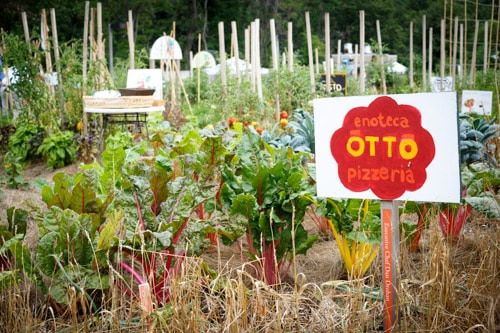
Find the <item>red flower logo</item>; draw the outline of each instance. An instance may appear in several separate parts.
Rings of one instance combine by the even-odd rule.
[[[369,189],[381,199],[390,200],[398,198],[406,191],[415,191],[422,187],[427,178],[426,169],[435,156],[435,145],[431,134],[421,126],[421,114],[418,109],[410,105],[399,105],[393,98],[386,96],[376,98],[368,107],[357,107],[352,109],[346,114],[342,127],[333,133],[330,142],[331,152],[338,165],[338,172],[340,180],[345,187],[355,192],[361,192]]]

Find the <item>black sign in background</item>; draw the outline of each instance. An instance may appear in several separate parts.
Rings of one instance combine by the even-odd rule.
[[[344,73],[332,73],[331,76],[330,85],[331,83],[331,92],[341,92],[345,97],[347,94],[347,83],[346,74]],[[321,74],[321,82],[326,85],[326,74]]]

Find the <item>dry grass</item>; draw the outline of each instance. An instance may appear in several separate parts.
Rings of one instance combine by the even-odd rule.
[[[180,274],[171,282],[171,302],[165,307],[155,307],[149,316],[143,316],[143,309],[138,301],[127,296],[117,288],[111,288],[103,295],[93,295],[97,306],[95,312],[82,294],[69,287],[70,306],[62,306],[50,301],[34,286],[21,278],[21,282],[8,289],[0,291],[0,333],[23,332],[219,332],[382,332],[383,311],[380,290],[382,280],[380,255],[375,260],[366,278],[349,282],[334,240],[321,238],[304,256],[297,257],[287,281],[274,289],[253,278],[250,264],[242,261],[237,247],[216,246],[200,258],[186,258]],[[500,332],[500,221],[487,219],[474,212],[464,228],[462,237],[457,244],[446,243],[439,230],[436,211],[422,238],[418,253],[411,253],[407,244],[401,243],[399,299],[399,325],[397,332],[450,332],[465,333]],[[28,198],[32,205],[44,206],[39,197],[29,192],[4,189],[5,194],[0,203],[0,223],[6,223],[5,209],[11,206],[19,206]],[[31,180],[40,176],[51,182],[53,173],[48,174],[41,165],[25,176]],[[31,249],[36,241],[37,233],[30,231],[25,239]],[[111,272],[113,279],[121,279],[127,276],[118,270]],[[315,224],[309,223],[305,228],[310,232],[315,232]],[[207,264],[216,274],[212,275],[206,268]],[[76,172],[75,166],[65,172]]]
[[[33,286],[21,283],[10,289],[0,292],[0,332],[191,332],[382,332],[383,306],[379,287],[381,283],[381,260],[379,255],[363,280],[347,281],[335,243],[331,240],[318,241],[306,256],[298,257],[287,281],[278,287],[272,288],[253,278],[248,268],[250,264],[242,262],[237,247],[216,247],[200,258],[187,258],[180,273],[171,284],[172,299],[168,305],[160,308],[155,306],[150,316],[143,317],[143,309],[137,300],[126,297],[118,288],[111,288],[107,294],[96,296],[98,308],[94,314],[85,298],[68,288],[71,299],[70,306],[59,308],[43,299]],[[400,315],[398,332],[494,332],[500,330],[500,231],[499,222],[475,216],[473,222],[467,224],[463,237],[458,244],[449,244],[443,239],[436,220],[432,220],[430,228],[424,235],[419,253],[410,253],[407,244],[401,245],[401,269],[399,295]],[[113,271],[114,279],[122,278],[119,271]]]

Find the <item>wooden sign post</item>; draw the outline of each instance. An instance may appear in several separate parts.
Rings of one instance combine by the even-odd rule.
[[[398,319],[398,299],[397,295],[399,282],[398,280],[400,247],[399,244],[399,215],[397,201],[391,201],[383,200],[381,203],[382,241],[382,279],[384,302],[384,332],[391,331]]]
[[[457,96],[455,92],[408,94],[385,96],[363,96],[326,98],[314,100],[315,137],[317,193],[319,197],[381,199],[382,246],[381,248],[384,303],[384,332],[390,332],[398,326],[398,297],[400,261],[398,200],[460,203],[460,176],[457,116]],[[441,108],[436,112],[437,104]]]

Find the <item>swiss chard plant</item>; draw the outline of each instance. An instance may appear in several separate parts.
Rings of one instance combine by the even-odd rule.
[[[303,153],[295,153],[289,148],[283,147],[275,149],[263,141],[257,133],[251,132],[242,137],[240,143],[235,150],[235,154],[224,167],[223,174],[224,184],[221,191],[221,201],[233,216],[242,216],[247,221],[246,232],[247,247],[244,253],[254,266],[258,277],[270,285],[279,284],[287,272],[294,256],[305,253],[313,244],[317,237],[308,235],[302,224],[307,209],[310,204],[309,197],[313,189],[308,181],[302,163]]]
[[[349,278],[362,278],[376,257],[378,252],[378,244],[380,241],[380,207],[379,202],[375,201],[352,199],[339,200],[327,199],[321,201],[317,208],[318,213],[328,218],[329,224],[337,244]]]

